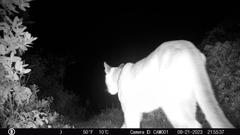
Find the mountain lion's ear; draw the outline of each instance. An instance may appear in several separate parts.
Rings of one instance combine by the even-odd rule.
[[[105,62],[104,63],[105,73],[111,72],[110,71],[111,67]]]
[[[124,64],[125,63],[123,63],[119,65],[119,68],[123,68]]]

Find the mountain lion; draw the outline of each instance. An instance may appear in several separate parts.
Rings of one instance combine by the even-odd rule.
[[[196,102],[199,105],[209,123],[212,128],[233,128],[232,124],[228,121],[220,107],[215,97],[208,74],[205,67],[206,59],[205,57],[191,42],[182,40],[172,41],[166,42],[161,45],[148,56],[145,58],[135,63],[130,63],[122,64],[118,67],[111,67],[104,62],[106,76],[105,80],[110,94],[118,94],[122,109],[124,113],[124,123],[122,127],[131,128],[139,128],[143,113],[152,111],[161,107],[165,113],[168,119],[175,128],[202,128],[201,124],[196,119]]]

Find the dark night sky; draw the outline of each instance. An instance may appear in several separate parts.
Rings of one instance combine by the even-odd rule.
[[[180,6],[177,8],[171,6],[167,8],[163,5],[154,7],[150,6],[119,6],[87,5],[79,3],[68,3],[56,2],[48,3],[42,0],[36,0],[32,5],[29,12],[31,20],[35,22],[29,29],[32,34],[39,38],[33,43],[34,48],[42,47],[48,53],[62,56],[72,54],[79,58],[82,61],[70,67],[66,75],[69,81],[67,83],[71,89],[75,89],[88,98],[93,99],[93,103],[99,103],[100,106],[110,98],[104,91],[105,87],[104,76],[103,61],[107,61],[110,65],[115,66],[127,62],[135,62],[146,56],[164,41],[181,39],[190,40],[196,45],[200,43],[206,33],[219,23],[223,21],[230,20],[236,18],[236,11],[230,12],[223,11],[220,7],[215,9],[211,8],[207,10],[204,6],[196,10],[196,7],[186,8]]]

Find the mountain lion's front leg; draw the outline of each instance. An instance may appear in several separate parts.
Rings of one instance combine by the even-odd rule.
[[[122,128],[126,128],[126,125],[124,120],[123,123],[121,127]]]
[[[140,124],[142,116],[142,113],[136,111],[132,109],[131,110],[125,111],[124,112],[124,122],[121,128],[140,128]]]

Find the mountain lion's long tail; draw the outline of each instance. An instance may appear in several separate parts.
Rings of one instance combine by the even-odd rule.
[[[234,128],[234,127],[228,120],[225,116],[216,99],[214,95],[214,94],[209,77],[208,76],[206,69],[204,69],[205,67],[205,65],[197,65],[200,71],[197,79],[200,82],[195,84],[201,85],[196,87],[198,89],[196,90],[195,91],[195,95],[199,105],[201,109],[212,128]],[[200,77],[202,78],[199,78]]]

